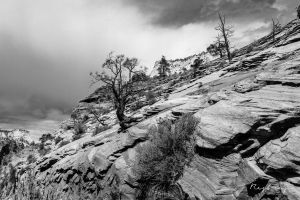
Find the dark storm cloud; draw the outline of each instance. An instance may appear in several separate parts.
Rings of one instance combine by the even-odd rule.
[[[62,56],[59,60],[51,60],[51,57],[47,57],[41,52],[34,50],[29,43],[20,42],[12,36],[1,32],[0,37],[0,110],[0,120],[6,118],[17,116],[29,117],[41,119],[52,118],[61,118],[57,115],[51,115],[51,113],[56,112],[62,115],[69,113],[78,100],[78,92],[75,87],[82,88],[75,83],[79,79],[77,73],[72,73],[72,66],[76,64],[64,60]],[[88,88],[87,85],[82,87]]]
[[[187,24],[203,22],[212,21],[217,19],[217,12],[219,11],[226,15],[229,18],[238,22],[250,22],[254,20],[269,20],[273,17],[278,16],[280,12],[278,8],[274,7],[276,0],[125,0],[123,1],[128,2],[132,5],[137,6],[142,12],[147,14],[151,16],[153,23],[158,25],[167,26],[179,27]],[[295,1],[297,0],[290,0]]]

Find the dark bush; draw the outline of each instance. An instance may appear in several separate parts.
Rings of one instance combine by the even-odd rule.
[[[36,162],[37,159],[36,158],[33,154],[29,154],[31,155],[28,155],[27,159],[27,163],[30,164]]]
[[[63,140],[63,138],[59,136],[54,139],[55,143],[55,145],[56,145]]]
[[[10,152],[9,154],[3,157],[1,163],[0,161],[0,166],[2,161],[2,165],[5,166],[6,166],[11,162],[12,158],[12,154]]]
[[[43,156],[49,153],[50,151],[50,149],[49,148],[45,148],[45,144],[44,143],[40,143],[38,151],[41,156]]]
[[[145,94],[146,98],[146,102],[147,101],[149,105],[151,105],[157,102],[156,96],[157,98],[158,95],[157,94],[151,91],[149,91]]]
[[[158,126],[150,129],[149,133],[152,138],[148,143],[138,149],[137,157],[134,169],[139,178],[140,188],[142,192],[140,198],[143,198],[149,189],[150,186],[157,185],[161,188],[168,190],[169,187],[175,184],[178,179],[182,176],[184,167],[190,163],[194,155],[194,150],[195,140],[193,134],[199,121],[189,114],[184,116],[174,124],[170,121],[161,121]]]
[[[83,122],[85,122],[89,119],[88,115],[84,115],[82,119]]]
[[[50,141],[54,139],[54,136],[52,134],[48,133],[47,134],[43,134],[39,139],[41,143],[45,143],[46,141],[50,140]]]
[[[85,132],[86,130],[86,128],[84,124],[80,122],[77,122],[76,124],[75,122],[74,129],[73,141],[80,139]]]
[[[76,120],[77,120],[78,116],[78,113],[75,111],[73,111],[70,116],[71,116],[71,119]]]
[[[135,111],[145,106],[146,105],[148,105],[141,101],[137,101],[133,103],[131,107],[132,111]]]
[[[156,99],[152,99],[148,101],[148,104],[151,105],[155,104],[157,101]]]
[[[145,93],[146,99],[148,101],[152,99],[156,98],[156,96],[154,92],[150,91],[149,91]]]
[[[70,141],[63,141],[59,144],[59,148],[66,145],[70,143]]]
[[[249,53],[253,51],[254,49],[255,48],[251,45],[249,45],[246,50],[246,53]]]
[[[236,49],[232,51],[232,57],[237,57],[239,54],[240,56],[240,54],[239,50]]]
[[[132,76],[132,80],[137,82],[138,81],[145,81],[149,80],[149,78],[146,74],[145,72],[141,71],[136,73]]]
[[[76,135],[82,135],[85,131],[85,126],[81,123],[79,122],[75,124],[74,129]]]

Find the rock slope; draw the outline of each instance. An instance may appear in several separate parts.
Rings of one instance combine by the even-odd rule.
[[[199,58],[204,60],[204,62],[208,62],[212,60],[214,58],[208,54],[210,53],[204,52],[202,52],[202,53],[190,56],[182,59],[168,60],[168,62],[170,65],[170,74],[180,73],[185,72],[185,71],[190,69],[191,67],[191,66],[196,58]],[[159,61],[156,61],[152,70],[150,74],[151,77],[159,75],[157,70],[159,66]]]
[[[300,65],[300,21],[296,20],[286,25],[276,36],[276,42],[273,44],[268,36],[252,44],[253,50],[249,53],[241,51],[239,55],[229,64],[218,61],[212,61],[207,69],[202,72],[203,76],[189,80],[179,80],[173,87],[168,83],[160,86],[161,91],[166,86],[165,92],[169,95],[150,106],[146,106],[130,114],[137,119],[127,131],[119,133],[112,108],[107,104],[108,110],[105,115],[110,128],[96,135],[92,133],[96,126],[96,121],[90,120],[86,121],[87,130],[84,137],[61,147],[57,144],[53,144],[53,151],[31,165],[27,173],[17,173],[18,180],[15,186],[15,194],[8,195],[4,199],[29,199],[32,191],[28,189],[28,185],[35,185],[35,191],[42,193],[41,199],[110,199],[116,192],[122,200],[135,200],[136,184],[136,177],[132,170],[135,159],[137,147],[148,141],[148,128],[158,123],[160,119],[176,119],[185,113],[192,113],[201,120],[196,132],[196,154],[191,164],[185,168],[183,177],[178,182],[188,199],[199,200],[224,199],[228,200],[257,199],[281,199],[296,200],[300,199]],[[64,136],[64,140],[70,139],[72,132],[72,124],[70,120],[69,130],[61,129],[56,132],[55,137]],[[77,113],[84,115],[85,106],[91,104],[100,106],[92,99],[82,102],[77,109]],[[35,177],[32,181],[32,172]]]

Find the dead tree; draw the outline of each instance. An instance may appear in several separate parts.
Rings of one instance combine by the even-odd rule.
[[[229,62],[232,58],[232,56],[230,50],[231,49],[230,44],[229,38],[232,37],[234,31],[232,26],[227,26],[226,23],[226,18],[225,16],[218,13],[219,17],[219,24],[217,28],[216,26],[216,30],[220,31],[221,35],[223,38],[223,40],[225,47],[227,55]]]
[[[279,29],[280,31],[281,26],[278,20],[278,18],[276,22],[272,17],[272,40],[274,44],[275,42],[275,37],[278,31]]]
[[[125,110],[126,106],[134,95],[137,93],[140,86],[137,82],[132,79],[132,75],[136,73],[136,69],[138,65],[138,60],[135,58],[128,58],[123,55],[118,55],[114,56],[111,52],[108,57],[102,66],[103,72],[101,73],[97,72],[91,73],[93,84],[97,82],[101,82],[108,86],[113,96],[113,102],[115,106],[116,110],[116,114],[120,124],[121,129],[123,130],[127,128],[126,123],[129,119],[125,114]]]

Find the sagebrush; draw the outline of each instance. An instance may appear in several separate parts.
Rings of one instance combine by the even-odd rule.
[[[163,121],[156,127],[151,128],[149,132],[150,136],[152,137],[148,143],[137,149],[137,160],[134,168],[136,173],[139,178],[140,188],[141,193],[139,198],[144,198],[145,194],[151,186],[156,185],[166,190],[177,182],[179,178],[183,175],[184,167],[190,163],[194,155],[194,150],[195,142],[194,133],[199,122],[190,114],[183,116],[181,119],[174,123],[170,121]]]

